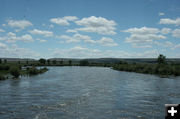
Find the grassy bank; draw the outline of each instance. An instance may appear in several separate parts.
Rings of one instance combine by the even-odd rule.
[[[135,72],[140,73],[150,74],[154,74],[163,76],[168,77],[169,75],[180,76],[180,65],[164,64],[148,64],[142,63],[144,64],[138,63],[129,64],[127,63],[121,63],[119,64],[115,64],[113,67],[113,69],[121,71]]]
[[[35,75],[43,73],[47,71],[48,69],[46,67],[42,68],[39,69],[34,66],[25,66],[15,63],[8,63],[4,64],[0,64],[0,80],[4,80],[8,78],[18,78],[19,76],[26,75]]]
[[[134,63],[120,62],[116,64],[113,65],[113,69],[123,71],[133,72],[149,74],[154,74],[159,75],[165,77],[167,77],[171,75],[178,76],[180,76],[180,63],[175,63],[171,62],[171,63],[166,62],[166,57],[162,55],[158,55],[160,56],[157,59],[157,63]]]
[[[1,61],[0,66],[0,79],[4,79],[6,75],[10,74],[17,78],[18,77],[21,75],[35,75],[43,73],[47,71],[49,69],[45,68],[37,69],[36,66],[45,66],[43,67],[50,66],[92,66],[107,67],[111,67],[116,70],[123,71],[133,72],[149,74],[154,74],[163,76],[167,77],[171,75],[178,76],[180,76],[180,62],[174,61],[166,61],[166,57],[160,54],[159,57],[152,62],[134,62],[139,60],[137,60],[137,59],[132,62],[127,61],[125,60],[121,60],[117,63],[118,62],[101,62],[95,61],[97,62],[91,62],[85,59],[81,60],[70,60],[70,59],[65,61],[61,59],[62,60],[58,60],[44,59],[42,58],[38,60],[34,60],[28,61],[29,60],[23,61],[6,61],[8,60]]]

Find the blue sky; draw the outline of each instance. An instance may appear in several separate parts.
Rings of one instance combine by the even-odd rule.
[[[51,58],[55,57],[62,58],[98,58],[103,57],[126,58],[150,58],[157,57],[160,53],[165,55],[169,58],[180,58],[180,4],[179,0],[0,0],[0,57],[34,58]]]

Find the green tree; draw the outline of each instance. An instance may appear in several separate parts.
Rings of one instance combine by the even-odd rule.
[[[1,65],[2,61],[0,58],[0,63]]]
[[[39,61],[41,64],[45,64],[46,63],[46,59],[41,58],[40,60],[39,58]]]
[[[4,63],[6,64],[7,63],[7,59],[4,59]]]
[[[61,66],[63,64],[63,60],[61,60],[60,62]]]
[[[18,78],[20,74],[19,68],[15,67],[11,67],[10,72],[10,74],[14,76],[16,78]]]
[[[80,62],[80,66],[88,66],[89,64],[90,63],[86,60],[81,60]]]
[[[49,59],[47,60],[48,66],[50,64],[50,60]]]
[[[52,64],[56,64],[57,61],[55,60],[51,61],[54,63]]]
[[[70,59],[69,61],[69,65],[71,66],[72,65],[72,61]]]
[[[26,64],[29,64],[29,61],[27,59]]]
[[[165,64],[166,62],[166,56],[165,56],[161,54],[160,54],[157,59],[158,64]]]
[[[20,60],[19,62],[18,60],[18,64],[21,64]]]
[[[0,74],[0,80],[5,80],[5,77],[4,76]]]

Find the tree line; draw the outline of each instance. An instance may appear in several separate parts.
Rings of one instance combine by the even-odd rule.
[[[143,63],[131,62],[121,61],[117,63],[91,63],[87,60],[81,60],[77,63],[78,62],[75,63],[71,60],[64,61],[62,60],[58,61],[54,59],[51,60],[49,59],[40,58],[38,61],[19,61],[13,62],[7,61],[7,59],[2,60],[1,58],[0,61],[0,79],[4,79],[3,76],[3,74],[9,73],[15,77],[18,77],[23,74],[28,74],[30,75],[42,73],[48,70],[46,69],[48,68],[44,68],[40,70],[35,67],[38,66],[96,66],[111,67],[116,70],[123,71],[133,72],[151,74],[155,74],[165,76],[173,75],[176,76],[180,76],[180,63],[170,62],[172,63],[167,62],[166,60],[166,56],[160,54],[157,59],[156,63]],[[24,71],[23,72],[22,67],[27,67],[30,66],[32,67],[26,69],[26,71]]]

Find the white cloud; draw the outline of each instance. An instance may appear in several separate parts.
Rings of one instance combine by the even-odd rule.
[[[167,34],[171,32],[171,29],[169,28],[165,28],[161,29],[161,31],[162,34]]]
[[[33,42],[34,41],[31,35],[27,34],[21,36],[19,37],[15,35],[17,34],[10,32],[9,32],[5,35],[7,36],[1,37],[0,36],[0,40],[4,40],[10,43],[13,43],[19,41],[29,42]]]
[[[125,42],[132,44],[133,47],[138,48],[138,47],[141,48],[149,48],[153,47],[151,46],[154,42],[154,41],[162,39],[166,39],[166,37],[160,34],[157,33],[160,33],[160,30],[156,28],[153,28],[144,27],[140,28],[132,28],[122,31],[125,32],[131,33],[130,37],[127,37],[125,40]]]
[[[142,35],[147,34],[154,34],[159,33],[159,29],[155,28],[144,27],[138,28],[134,27],[136,28],[132,28],[125,30],[122,31],[125,32],[133,34],[138,34]]]
[[[104,46],[110,46],[108,47],[116,46],[119,44],[115,43],[113,39],[107,37],[103,37],[99,40],[92,40],[90,36],[84,35],[82,35],[77,33],[72,36],[63,35],[56,37],[58,38],[66,40],[66,43],[79,42],[83,41],[87,43],[94,43],[92,44],[96,43]]]
[[[42,43],[47,42],[47,40],[41,39],[38,38],[37,40]]]
[[[5,40],[7,38],[3,37],[0,37],[0,41]]]
[[[21,40],[27,42],[33,42],[34,41],[31,35],[27,34],[24,35],[20,37],[19,36],[19,40]]]
[[[68,49],[54,49],[50,50],[52,51],[52,56],[50,57],[55,57],[72,58],[104,58],[102,57],[107,58],[111,57],[114,58],[143,58],[141,57],[145,58],[148,58],[157,57],[159,53],[157,52],[159,51],[155,50],[145,51],[141,53],[133,52],[130,53],[126,51],[118,50],[107,50],[91,49],[85,47],[78,46]]]
[[[161,21],[158,23],[163,24],[169,24],[176,25],[176,26],[180,25],[180,18],[175,19],[175,20],[168,18],[164,18],[159,20]]]
[[[161,12],[160,11],[158,15],[161,16],[165,15],[165,13]]]
[[[34,58],[36,58],[40,56],[37,52],[31,50],[26,48],[20,48],[16,45],[15,44],[11,46],[1,47],[0,48],[0,52],[1,50],[0,55],[2,57],[8,57],[23,58],[31,58],[29,57]]]
[[[110,46],[108,47],[116,46],[119,44],[115,43],[113,39],[106,37],[102,37],[101,39],[96,42],[104,46]]]
[[[32,29],[34,30],[28,31],[32,34],[37,35],[42,35],[46,37],[50,37],[53,36],[53,32],[44,30]]]
[[[62,18],[59,18],[61,17],[55,18],[50,19],[50,22],[54,23],[59,25],[66,26],[70,25],[69,21],[74,21],[78,19],[76,16],[66,16]]]
[[[77,33],[77,31],[73,29],[70,29],[66,30],[66,32]]]
[[[168,47],[171,48],[175,45],[171,42],[169,41],[164,42],[160,42],[154,41],[154,44],[164,47]]]
[[[180,48],[180,44],[178,44],[174,46],[173,49],[175,49]]]
[[[172,42],[168,41],[166,41],[164,46],[167,47],[173,47],[174,44]]]
[[[165,41],[167,42],[155,42],[155,44],[163,47],[170,48],[172,50],[176,50],[174,49],[180,48],[180,44],[175,44],[169,41]]]
[[[132,46],[134,48],[152,48],[152,47],[151,43],[150,45],[146,44],[139,44],[133,43]]]
[[[6,44],[0,43],[0,48],[6,48],[8,46]]]
[[[116,27],[115,29],[116,23],[112,20],[107,20],[106,18],[100,17],[91,16],[91,17],[80,19],[82,20],[75,21],[76,24],[81,26],[85,26],[81,28],[77,28],[74,30],[78,31],[91,32],[92,32],[105,35],[113,35],[117,33],[115,31]]]
[[[95,57],[95,55],[99,53],[99,50],[94,49],[90,49],[78,46],[68,49],[57,49],[53,50],[52,57],[56,56],[57,57],[59,56],[67,58],[85,58],[90,57],[92,57],[90,58]]]
[[[0,32],[5,32],[5,30],[1,29],[0,28]]]
[[[50,24],[49,27],[50,28],[54,28],[54,25]]]
[[[2,24],[3,27],[7,26],[5,25],[7,24]]]
[[[21,30],[26,28],[27,27],[34,25],[29,21],[25,20],[7,20],[8,24],[8,26],[9,26],[13,28],[17,28]]]
[[[87,36],[88,35],[74,34],[73,36],[69,36],[65,35],[58,36],[58,38],[63,39],[67,40],[66,41],[66,43],[79,42],[82,40],[85,40],[83,41],[87,42],[91,41],[91,37]]]
[[[178,38],[180,38],[180,29],[176,29],[172,31],[172,36]]]

